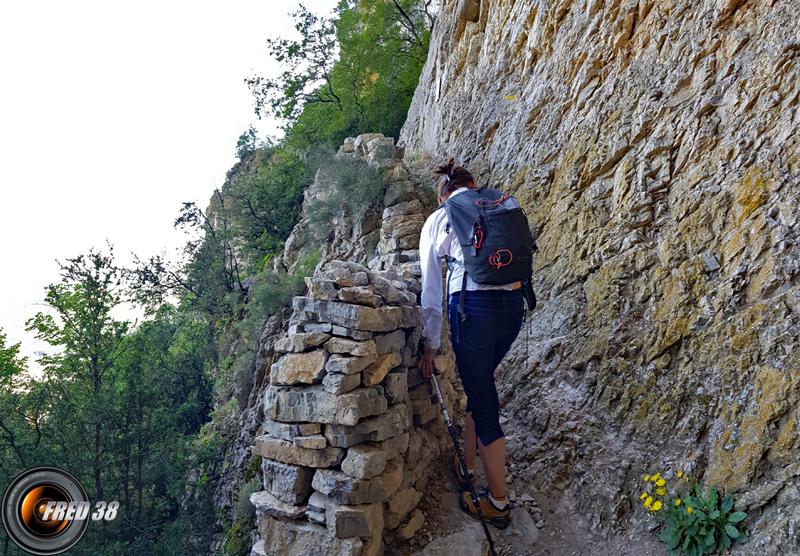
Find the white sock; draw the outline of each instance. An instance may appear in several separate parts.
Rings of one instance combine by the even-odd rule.
[[[501,499],[495,499],[489,492],[488,496],[489,500],[496,509],[501,510],[505,509],[509,502],[508,497]]]

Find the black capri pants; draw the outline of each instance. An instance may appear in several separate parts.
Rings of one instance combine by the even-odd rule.
[[[518,335],[523,321],[524,303],[522,288],[512,290],[469,290],[465,292],[464,309],[467,316],[467,321],[460,322],[457,307],[460,292],[453,292],[450,296],[448,307],[452,343],[458,371],[467,397],[467,412],[471,413],[476,429],[476,433],[484,447],[504,436],[499,421],[499,400],[494,378],[494,372]]]

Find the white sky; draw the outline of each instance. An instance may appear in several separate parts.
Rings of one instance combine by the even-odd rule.
[[[41,306],[47,284],[59,281],[57,260],[64,261],[94,247],[105,250],[106,238],[113,244],[119,262],[127,264],[132,250],[144,258],[166,250],[168,255],[185,242],[183,234],[172,227],[182,201],[196,201],[203,208],[233,162],[236,138],[252,123],[263,133],[279,134],[275,123],[255,119],[251,94],[242,80],[252,74],[274,71],[278,68],[267,56],[266,38],[293,32],[291,13],[297,8],[298,0],[157,1],[41,1],[0,2],[0,265],[0,325],[12,343],[21,342],[25,356],[43,348],[23,326]],[[330,14],[337,0],[306,0],[303,4],[319,14]]]

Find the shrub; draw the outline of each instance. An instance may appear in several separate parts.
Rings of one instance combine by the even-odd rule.
[[[242,271],[249,275],[263,270],[274,254],[279,253],[298,220],[302,203],[303,191],[312,178],[302,154],[285,147],[265,147],[256,150],[229,180],[223,188],[228,202],[232,230],[236,238]]]
[[[253,528],[253,519],[255,515],[255,509],[249,501],[251,494],[262,489],[262,484],[260,475],[244,482],[240,487],[233,510],[233,520],[230,526],[226,528],[223,553],[227,555],[234,556],[243,556],[249,553],[251,543],[250,532]]]
[[[300,295],[305,289],[305,282],[304,278],[307,276],[312,276],[317,265],[321,257],[321,247],[303,257],[296,265],[293,273],[289,278],[293,291],[293,295]]]
[[[257,454],[253,454],[245,470],[243,477],[245,481],[249,481],[255,478],[260,478],[262,470],[262,456]]]
[[[250,552],[251,542],[250,532],[252,528],[251,520],[248,518],[241,518],[234,521],[225,531],[225,538],[222,553],[227,556],[247,556]]]
[[[362,214],[371,208],[375,208],[384,194],[388,183],[382,172],[367,163],[362,159],[347,156],[335,158],[336,151],[330,147],[323,145],[309,152],[308,158],[310,167],[321,171],[320,179],[325,187],[307,200],[305,211],[312,233],[313,239],[318,240],[328,234],[333,226],[333,220],[338,216],[352,216]]]
[[[250,496],[254,493],[262,490],[263,487],[260,476],[256,476],[245,483],[241,486],[239,492],[234,510],[234,519],[247,518],[249,519],[255,515],[255,510],[250,501]]]
[[[263,326],[269,316],[277,313],[290,303],[292,296],[301,294],[305,288],[304,277],[312,275],[321,255],[321,247],[301,258],[292,274],[278,273],[269,270],[263,271],[256,276],[248,292],[248,302],[245,316],[236,326],[240,339],[237,345],[235,359],[226,358],[222,366],[239,389],[245,389],[252,375],[252,363]]]

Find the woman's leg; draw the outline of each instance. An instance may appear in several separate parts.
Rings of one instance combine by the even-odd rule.
[[[496,499],[500,500],[506,498],[506,443],[504,437],[500,437],[486,446],[480,445],[479,447],[482,463],[487,477],[487,481],[490,494]]]
[[[451,331],[458,326],[458,335],[453,335],[452,342],[458,371],[467,397],[467,404],[462,435],[464,446],[464,458],[468,469],[474,469],[478,450],[476,419],[481,421],[480,427],[487,420],[487,416],[496,405],[496,395],[492,375],[493,339],[491,333],[493,329],[492,310],[485,308],[471,305],[468,298],[467,309],[470,317],[468,322],[460,322],[454,303],[449,305],[449,316],[451,323]]]
[[[505,499],[507,494],[506,481],[506,443],[504,437],[500,437],[486,446],[480,445],[479,449],[486,474],[490,493],[493,498],[500,500]],[[504,310],[496,320],[499,337],[493,351],[493,362],[494,370],[499,365],[518,335],[522,324],[524,308],[520,305],[518,309],[515,300],[509,300],[504,303]]]
[[[474,470],[475,468],[477,451],[478,447],[475,426],[470,413],[466,413],[464,418],[465,426],[462,434],[464,449],[464,458],[468,470]]]

